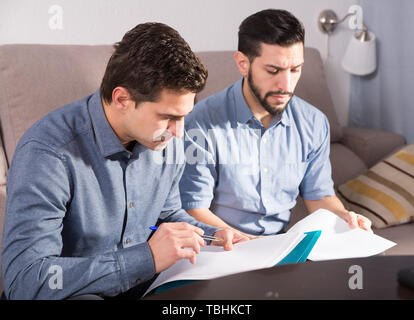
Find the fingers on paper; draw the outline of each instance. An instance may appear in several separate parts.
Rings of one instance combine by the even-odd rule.
[[[359,224],[358,223],[357,214],[354,212],[350,211],[349,214],[348,219],[348,223],[351,228],[358,228]]]
[[[372,224],[371,220],[370,220],[364,216],[357,214],[357,218],[359,227],[367,231],[372,232],[373,232],[371,228]]]

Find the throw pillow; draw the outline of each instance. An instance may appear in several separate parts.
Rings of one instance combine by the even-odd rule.
[[[371,220],[374,228],[382,228],[414,221],[414,145],[409,145],[375,165],[360,176],[349,181],[343,184],[337,188],[337,195],[343,202],[347,210],[354,211],[363,215]]]

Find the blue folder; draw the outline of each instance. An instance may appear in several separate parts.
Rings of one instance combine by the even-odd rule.
[[[286,257],[279,262],[276,266],[286,264],[296,263],[300,263],[305,262],[307,258],[321,234],[320,230],[317,231],[305,232],[306,236]]]
[[[321,234],[320,230],[315,231],[306,232],[306,237],[283,259],[274,267],[286,264],[300,263],[305,262],[307,258]],[[194,282],[202,280],[179,280],[166,283],[156,288],[154,293],[157,294],[168,290],[174,288],[178,287]]]

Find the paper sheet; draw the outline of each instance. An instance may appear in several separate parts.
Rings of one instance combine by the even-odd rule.
[[[347,222],[328,210],[320,209],[313,213],[298,222],[288,230],[288,233],[292,232],[294,233],[321,230],[322,232],[320,237],[307,259],[315,261],[338,259],[364,257],[375,255],[381,253],[397,244],[377,235],[371,233],[359,228],[355,229],[350,228]]]
[[[157,287],[168,282],[178,280],[205,280],[242,272],[271,267],[275,265],[283,259],[306,235],[302,233],[298,234],[293,232],[288,234],[283,234],[256,239],[236,244],[232,251],[224,251],[223,247],[210,246],[202,247],[200,252],[196,257],[196,264],[192,265],[187,259],[180,260],[170,268],[161,273],[149,288],[145,294]]]

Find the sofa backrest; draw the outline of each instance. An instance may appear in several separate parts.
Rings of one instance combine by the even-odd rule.
[[[98,89],[101,80],[107,63],[112,51],[112,46],[40,45],[2,45],[0,49],[0,124],[7,161],[10,164],[16,146],[23,133],[35,122],[53,109],[82,98],[94,92]]]

